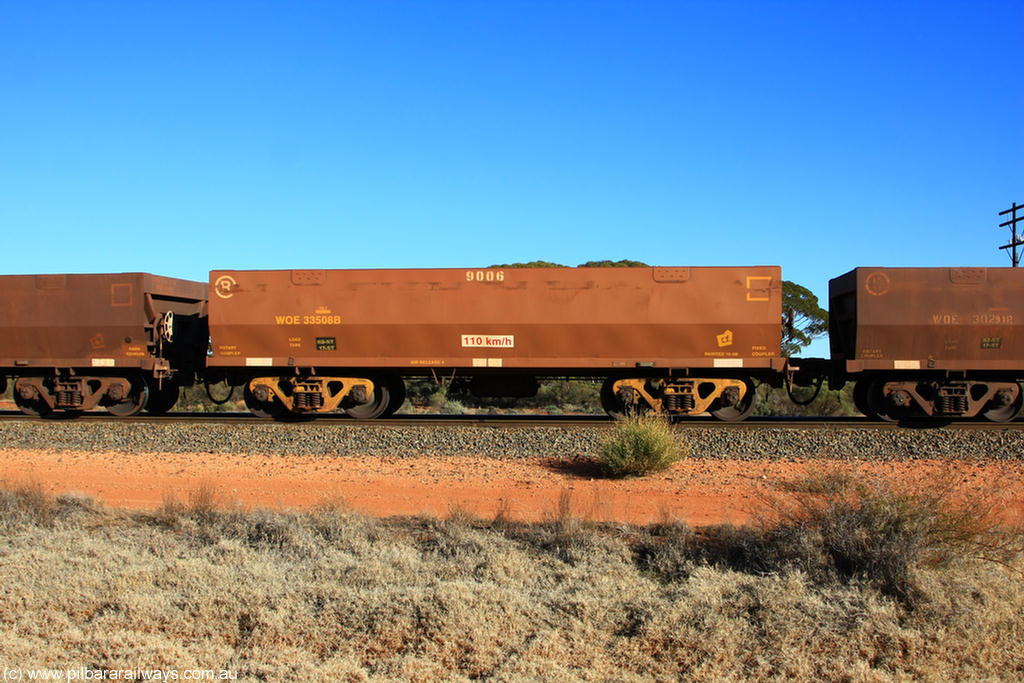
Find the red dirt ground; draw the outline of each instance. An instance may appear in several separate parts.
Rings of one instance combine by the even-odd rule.
[[[501,460],[479,457],[402,459],[363,457],[248,456],[204,454],[134,454],[1,450],[0,455],[0,483],[5,486],[38,485],[50,493],[76,492],[93,497],[109,506],[153,510],[170,498],[186,503],[195,493],[213,491],[221,504],[286,509],[340,501],[355,510],[378,516],[424,514],[445,517],[457,510],[490,519],[499,513],[508,518],[534,521],[557,516],[568,500],[571,515],[585,519],[642,523],[681,519],[693,526],[747,520],[760,495],[774,483],[824,469],[852,470],[912,482],[948,477],[964,491],[998,493],[1004,502],[1006,519],[1024,519],[1024,463],[999,461],[922,461],[859,463],[816,459],[812,461],[734,461],[693,458],[678,464],[667,472],[642,479],[612,480],[598,478],[592,465],[559,461]]]

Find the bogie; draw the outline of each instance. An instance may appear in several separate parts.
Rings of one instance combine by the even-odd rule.
[[[968,379],[954,380],[916,376],[875,376],[866,386],[864,393],[867,410],[864,414],[884,420],[897,422],[921,419],[967,419],[979,417],[995,422],[1006,422],[1017,416],[1024,401],[1024,393],[1018,383],[998,380]]]
[[[739,421],[745,419],[753,412],[756,395],[753,382],[749,377],[727,378],[703,378],[675,377],[671,378],[610,378],[605,381],[601,391],[602,406],[610,416],[617,419],[632,414],[651,412],[673,417],[709,413],[717,419],[724,421]]]
[[[309,376],[282,377],[264,376],[251,378],[245,384],[244,397],[246,405],[253,414],[259,417],[282,419],[289,417],[307,417],[340,409],[353,416],[369,415],[378,418],[388,407],[388,388],[383,382],[362,378],[307,375]]]

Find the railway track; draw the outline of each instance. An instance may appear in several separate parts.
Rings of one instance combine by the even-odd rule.
[[[14,413],[0,414],[0,450],[32,452],[85,452],[114,454],[139,455],[198,454],[241,456],[247,458],[306,456],[329,459],[369,456],[388,460],[472,457],[503,460],[587,461],[597,457],[614,421],[596,416],[569,419],[559,416],[400,416],[387,420],[360,421],[338,417],[295,423],[256,419],[246,415],[182,415],[121,419],[101,415],[62,420],[29,419]],[[825,420],[764,418],[736,424],[700,419],[681,422],[677,432],[691,457],[706,460],[768,461],[789,460],[905,461],[926,459],[1024,461],[1024,421],[1002,424],[966,422],[922,428],[857,419]]]
[[[609,429],[616,421],[602,415],[459,415],[407,414],[371,420],[355,420],[343,414],[319,414],[314,419],[277,422],[253,416],[245,412],[205,413],[170,413],[160,416],[117,417],[102,411],[89,412],[73,418],[59,416],[43,419],[27,416],[16,410],[0,410],[0,422],[24,422],[38,424],[73,423],[171,425],[176,424],[263,425],[281,424],[313,428],[329,426],[367,427],[397,427],[420,428],[441,426],[495,428],[520,427],[550,427],[583,426]],[[902,423],[873,420],[862,417],[823,418],[819,417],[753,417],[741,422],[723,422],[710,417],[691,417],[673,422],[676,428],[684,431],[693,429],[742,430],[774,429],[793,430],[820,429],[865,429],[880,430],[935,429],[979,431],[1024,431],[1024,416],[1007,423],[994,423],[982,420],[948,421],[936,420]]]

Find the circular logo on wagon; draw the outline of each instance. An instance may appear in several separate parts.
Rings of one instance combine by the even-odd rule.
[[[879,270],[868,275],[866,282],[866,290],[871,294],[875,296],[880,296],[885,294],[889,291],[891,284],[889,276]]]
[[[233,294],[233,289],[237,284],[236,280],[232,277],[228,275],[223,275],[214,282],[214,290],[219,297],[225,299],[231,298]]]

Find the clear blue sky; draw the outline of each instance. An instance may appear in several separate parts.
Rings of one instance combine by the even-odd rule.
[[[567,2],[545,1],[385,2],[63,2],[0,0],[0,225],[5,273],[141,270],[202,280],[211,268],[370,267],[456,267],[541,259],[575,265],[591,259],[635,259],[661,265],[781,264],[785,275],[825,297],[828,279],[858,265],[1009,265],[997,214],[1024,195],[1024,2]]]

